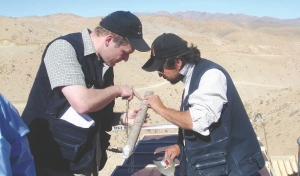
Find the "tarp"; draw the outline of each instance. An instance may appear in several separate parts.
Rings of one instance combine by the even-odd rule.
[[[35,169],[33,160],[33,156],[31,154],[26,134],[29,133],[29,129],[22,120],[18,112],[14,106],[1,94],[0,95],[0,154],[0,175],[10,176],[14,175],[23,176],[35,176]]]

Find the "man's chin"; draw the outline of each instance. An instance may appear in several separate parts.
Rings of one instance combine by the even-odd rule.
[[[173,85],[177,84],[180,80],[167,80]]]
[[[179,75],[174,79],[171,80],[167,79],[172,85],[174,85],[181,81],[182,80],[184,76],[180,74],[181,75]]]

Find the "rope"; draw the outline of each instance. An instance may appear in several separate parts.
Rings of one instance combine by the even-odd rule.
[[[127,140],[129,135],[128,120],[128,116],[129,104],[129,100],[126,100],[126,111],[125,120],[125,124],[127,128],[126,129],[126,138]],[[132,156],[131,159],[128,169],[128,173],[133,173],[135,167],[134,166],[134,159]]]
[[[125,122],[126,127],[127,125],[126,132],[126,138],[128,138],[128,129],[129,131],[128,126],[128,114],[129,104],[129,100],[126,100],[126,109]]]
[[[264,119],[263,119],[261,114],[256,112],[253,112],[252,117],[253,117],[252,121],[255,122],[261,122],[262,127],[264,135],[266,146],[266,151],[267,149],[266,153],[269,160],[270,159],[269,150],[268,146],[266,133],[265,130],[265,126]],[[272,168],[272,164],[270,161],[270,165]]]

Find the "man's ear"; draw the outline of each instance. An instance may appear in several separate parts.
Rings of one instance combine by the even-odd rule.
[[[105,39],[105,46],[108,47],[110,42],[112,42],[114,37],[112,34],[108,34]]]
[[[176,69],[181,70],[183,66],[183,60],[182,62],[181,58],[177,58],[176,63]]]

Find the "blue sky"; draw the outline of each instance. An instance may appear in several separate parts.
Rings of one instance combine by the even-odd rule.
[[[282,19],[291,19],[300,18],[300,0],[0,0],[0,15],[14,17],[33,16],[31,15],[41,16],[59,13],[72,13],[84,17],[88,17],[105,16],[110,13],[117,10],[122,10],[134,12],[149,12],[166,11],[170,13],[181,11],[195,11],[211,13],[222,13],[227,14],[231,13],[236,14],[242,13],[242,14],[260,17],[267,16]]]

